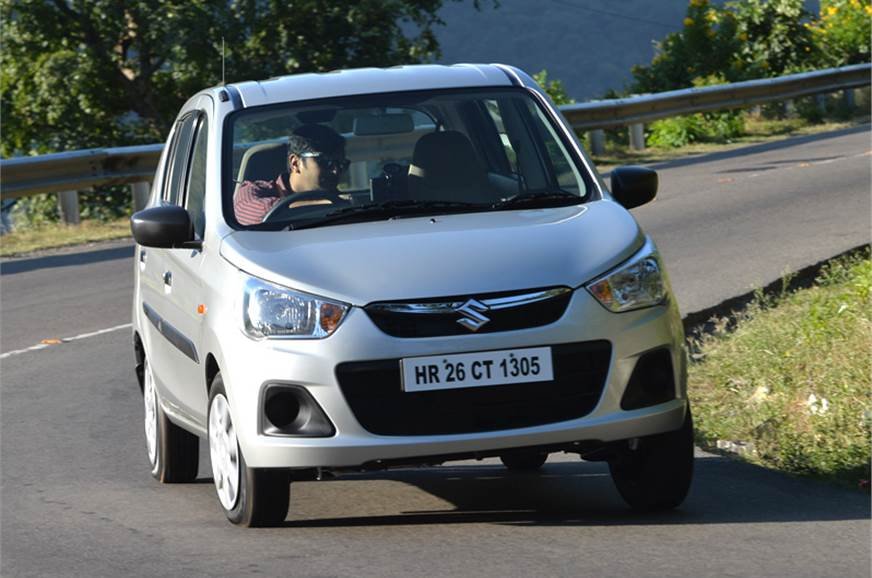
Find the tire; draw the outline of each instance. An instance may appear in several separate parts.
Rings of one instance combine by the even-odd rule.
[[[632,508],[639,511],[654,511],[671,509],[680,505],[686,497],[692,480],[694,456],[693,427],[690,409],[688,405],[684,422],[678,430],[639,439],[636,449],[627,448],[609,461],[611,474],[618,491],[627,504]]]
[[[238,443],[222,378],[220,372],[215,378],[210,392],[208,424],[210,456],[212,462],[213,478],[220,505],[229,521],[235,524],[248,527],[271,526],[279,524],[284,521],[288,513],[290,477],[288,470],[248,468]]]
[[[199,459],[199,437],[172,423],[162,409],[154,383],[154,376],[146,358],[143,369],[143,386],[144,422],[146,438],[147,454],[150,464],[152,477],[163,483],[191,483],[197,478]]]
[[[548,458],[548,452],[524,451],[509,453],[500,456],[500,460],[507,469],[511,471],[535,471],[541,468]]]

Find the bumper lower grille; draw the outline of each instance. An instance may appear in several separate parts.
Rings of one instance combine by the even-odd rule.
[[[337,366],[336,373],[342,391],[354,414],[364,429],[374,434],[399,436],[461,434],[527,427],[580,418],[592,411],[601,396],[609,366],[611,346],[606,340],[552,346],[554,381],[419,392],[404,392],[401,388],[400,364],[398,359],[344,363]]]

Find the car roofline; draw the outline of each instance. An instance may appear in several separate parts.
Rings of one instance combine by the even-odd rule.
[[[450,65],[407,65],[388,68],[363,68],[333,71],[324,73],[311,73],[287,75],[260,81],[247,81],[211,87],[201,92],[223,101],[231,100],[234,110],[280,103],[346,96],[421,90],[433,90],[455,88],[500,87],[517,86],[518,82],[512,73],[513,68],[502,65],[461,63]]]

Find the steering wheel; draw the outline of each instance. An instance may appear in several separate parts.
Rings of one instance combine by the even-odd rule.
[[[309,206],[295,207],[290,206],[301,201],[316,200],[326,200],[335,205],[340,206],[346,206],[352,203],[340,197],[338,192],[332,192],[319,189],[316,190],[293,194],[282,199],[272,207],[268,213],[263,217],[262,222],[267,222],[287,219],[291,212]]]

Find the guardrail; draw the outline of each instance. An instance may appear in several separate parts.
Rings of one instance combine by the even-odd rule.
[[[592,132],[591,144],[594,154],[600,153],[604,142],[602,129],[627,125],[630,129],[631,145],[638,149],[644,148],[644,122],[696,112],[748,107],[764,103],[843,91],[850,102],[855,88],[870,86],[871,63],[742,82],[561,106],[560,110],[575,130]],[[66,222],[78,222],[78,203],[77,192],[92,186],[133,183],[134,208],[140,208],[147,198],[150,179],[155,171],[163,144],[84,150],[0,160],[0,192],[4,199],[46,192],[58,192],[61,210]]]
[[[591,147],[594,154],[601,154],[604,143],[602,129],[629,125],[631,146],[635,149],[644,149],[644,132],[643,123],[664,118],[699,112],[749,107],[765,103],[793,99],[799,97],[845,91],[845,97],[852,105],[853,89],[870,85],[871,63],[843,67],[748,81],[642,95],[619,99],[597,101],[561,106],[561,111],[575,130],[592,131]]]
[[[831,69],[735,83],[678,90],[611,100],[595,101],[559,107],[574,129],[579,130],[600,129],[652,121],[658,119],[698,112],[748,107],[764,103],[861,87],[869,85],[872,65],[867,63]]]

